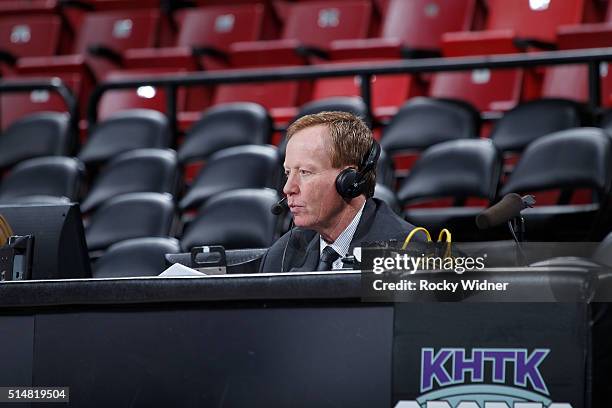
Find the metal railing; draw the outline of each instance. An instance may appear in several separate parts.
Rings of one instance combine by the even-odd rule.
[[[74,132],[75,138],[78,134],[78,120],[79,116],[78,105],[73,93],[61,79],[55,77],[53,78],[18,78],[6,80],[0,80],[0,93],[20,93],[38,90],[44,90],[57,92],[62,98],[66,105],[67,110],[70,115],[70,130]],[[2,118],[0,114],[0,120]]]
[[[388,62],[373,62],[370,66],[337,63],[328,65],[281,68],[247,69],[167,75],[158,78],[150,77],[140,80],[115,80],[102,83],[95,88],[90,97],[88,105],[87,116],[89,126],[95,124],[97,119],[97,108],[102,95],[109,90],[136,88],[143,86],[163,87],[167,93],[166,113],[174,130],[176,130],[177,88],[185,86],[296,80],[352,76],[359,76],[361,80],[361,95],[371,117],[372,92],[370,79],[373,75],[406,74],[451,71],[461,71],[477,69],[502,69],[571,64],[587,64],[589,76],[589,105],[596,109],[600,104],[601,95],[600,86],[600,63],[612,60],[612,48],[597,48],[577,50],[483,56],[475,57],[440,58],[417,59]]]

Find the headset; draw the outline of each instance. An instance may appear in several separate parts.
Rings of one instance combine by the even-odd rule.
[[[366,186],[366,175],[375,168],[381,152],[381,148],[377,141],[373,139],[370,149],[364,156],[358,168],[359,169],[348,168],[339,173],[335,182],[337,192],[345,199],[351,199],[363,194]]]
[[[369,151],[364,155],[358,169],[348,168],[339,173],[335,181],[337,191],[344,199],[352,199],[364,193],[366,181],[365,177],[369,171],[374,170],[381,153],[381,147],[374,139]],[[277,216],[286,209],[286,197],[285,197],[271,207],[271,212]],[[284,265],[287,248],[292,239],[293,229],[291,225],[293,225],[293,219],[292,217],[290,228],[290,234],[284,248],[281,263],[281,272],[284,272]]]

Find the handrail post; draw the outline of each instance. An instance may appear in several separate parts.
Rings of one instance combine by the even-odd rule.
[[[51,78],[38,78],[29,80],[20,79],[17,81],[4,81],[0,80],[0,93],[6,92],[23,93],[39,89],[49,91],[57,92],[63,100],[70,115],[71,119],[71,130],[78,130],[79,107],[76,99],[70,88],[67,87],[60,78],[53,77]]]
[[[100,99],[103,94],[109,87],[104,84],[100,84],[94,88],[89,97],[87,108],[87,126],[89,130],[95,125],[97,121],[98,111],[98,107]]]
[[[597,111],[601,103],[601,89],[600,66],[600,61],[589,61],[588,66],[589,105],[593,112]]]
[[[55,89],[60,95],[66,103],[70,117],[70,128],[77,146],[78,146],[79,134],[79,122],[80,114],[79,105],[76,98],[70,89],[58,78],[52,78],[51,83]]]
[[[169,84],[165,86],[166,96],[166,114],[168,118],[169,122],[170,129],[172,136],[172,140],[177,140],[178,125],[177,122],[177,86],[174,84]]]
[[[372,74],[364,74],[359,75],[360,81],[361,97],[365,105],[366,111],[366,117],[365,119],[369,122],[370,126],[374,126],[374,120],[372,110],[372,88],[371,84]]]

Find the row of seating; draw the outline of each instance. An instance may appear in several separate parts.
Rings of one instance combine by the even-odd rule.
[[[181,252],[178,241],[172,238],[136,238],[118,243],[110,247],[108,251],[100,258],[96,262],[93,266],[92,274],[94,278],[118,278],[142,276],[157,276],[163,270],[169,266],[166,258],[175,262],[172,256]],[[592,261],[604,265],[612,265],[611,253],[612,245],[612,232],[606,236],[592,253]],[[564,257],[539,262],[532,266],[543,266],[547,267],[560,265],[567,266],[568,258]],[[245,261],[255,259],[263,250],[247,250],[235,252],[245,252]],[[583,267],[585,260],[580,259],[574,261]],[[182,255],[174,258],[182,257]],[[252,272],[251,268],[248,272]]]
[[[608,26],[574,25],[589,22],[612,21],[612,6],[605,16],[602,3],[594,0],[547,1],[459,0],[433,3],[423,0],[410,1],[338,0],[332,2],[246,2],[173,10],[168,26],[175,26],[174,39],[162,42],[155,39],[165,15],[159,7],[147,6],[130,10],[81,12],[70,18],[59,17],[67,12],[65,7],[40,15],[15,7],[0,23],[0,48],[15,55],[4,67],[4,76],[23,77],[57,75],[75,91],[84,108],[94,83],[110,79],[137,78],[175,72],[349,62],[360,64],[376,61],[437,54],[452,56],[530,51],[552,44],[561,48],[608,46],[610,36],[592,34],[598,30],[609,30]],[[437,97],[466,99],[481,111],[508,110],[524,98],[561,96],[581,100],[586,100],[586,70],[581,67],[558,67],[542,71],[517,69],[497,71],[480,70],[462,73],[440,73],[429,76],[392,75],[373,78],[373,103],[377,117],[388,117],[410,96],[425,94]],[[289,81],[284,83],[219,85],[214,89],[192,88],[180,93],[179,107],[186,127],[206,106],[237,101],[255,101],[272,110],[272,116],[279,122],[295,115],[295,107],[309,100],[358,94],[358,85],[352,77],[317,80],[313,85]],[[122,109],[142,107],[164,110],[165,94],[163,89],[141,89],[136,91],[114,91],[107,94],[100,107],[101,118]],[[42,92],[35,92],[29,95],[2,95],[3,126],[32,110],[63,110],[58,97]],[[63,23],[72,26],[76,41],[71,50],[48,43],[60,43]],[[611,105],[609,76],[603,68],[603,104]],[[265,31],[275,20],[279,23],[277,39]],[[375,27],[380,12],[380,28]],[[36,19],[52,19],[47,24]],[[582,35],[580,42],[570,39]],[[592,35],[585,40],[585,30]]]
[[[385,201],[414,224],[436,229],[449,226],[462,240],[483,239],[487,234],[475,230],[474,217],[485,207],[509,192],[527,193],[558,189],[562,192],[551,207],[539,206],[527,215],[531,239],[595,239],[608,227],[607,205],[612,182],[612,138],[604,130],[597,128],[575,128],[549,134],[530,143],[505,183],[501,185],[503,156],[491,140],[471,138],[441,142],[426,149],[395,193],[392,187],[378,184],[375,195]],[[229,192],[248,188],[266,191],[267,201],[259,205],[256,220],[267,223],[260,242],[267,242],[283,231],[282,220],[266,217],[272,204],[277,200],[281,167],[277,150],[274,146],[246,145],[224,149],[213,155],[179,201],[177,159],[173,150],[139,149],[125,152],[109,162],[94,180],[91,188],[82,201],[82,207],[89,217],[86,228],[89,250],[103,250],[114,242],[134,237],[176,235],[189,243],[184,249],[207,234],[191,233],[193,226],[215,220],[223,241],[211,242],[233,246],[252,245],[254,241],[232,241],[224,232],[238,219],[243,226],[249,223],[228,209],[250,208],[250,204],[241,203],[243,196],[230,194],[217,213],[211,214],[211,206]],[[79,184],[85,168],[78,159],[65,157],[42,157],[20,163],[0,182],[0,202],[21,203],[57,201],[61,200],[80,201]],[[571,194],[580,189],[588,189],[585,202],[572,204]],[[451,198],[443,207],[423,207],[423,201]],[[175,216],[180,211],[187,226],[183,232]],[[232,198],[239,204],[236,208]]]
[[[173,217],[171,200],[168,196],[155,193],[131,193],[115,198],[97,212],[85,229],[87,245],[90,251],[106,250],[93,264],[93,277],[131,276],[135,273],[142,274],[142,269],[152,271],[153,276],[159,274],[164,268],[164,254],[170,253],[187,252],[193,247],[201,245],[223,245],[226,249],[243,248],[265,248],[270,246],[278,236],[276,216],[270,212],[270,208],[278,199],[277,191],[266,189],[240,189],[219,194],[208,201],[200,210],[197,217],[187,226],[180,240],[171,238]],[[118,263],[138,264],[138,268],[121,267]]]
[[[0,182],[0,202],[12,202],[35,196],[47,196],[64,197],[71,201],[81,202],[81,209],[85,214],[94,211],[111,198],[125,193],[136,192],[149,192],[166,193],[178,198],[183,183],[180,183],[178,162],[176,152],[170,149],[155,149],[149,148],[131,150],[114,157],[91,181],[91,186],[84,194],[85,166],[78,158],[56,156],[35,158],[24,161],[15,166]],[[282,169],[276,147],[268,145],[246,145],[223,149],[211,156],[206,165],[198,174],[178,203],[181,211],[194,209],[213,196],[223,191],[244,187],[277,189]]]
[[[446,227],[451,229],[459,240],[482,240],[508,237],[505,226],[489,231],[478,231],[474,222],[476,215],[486,207],[508,193],[534,193],[537,203],[534,208],[525,210],[526,234],[529,240],[554,241],[572,241],[599,240],[610,230],[611,224],[609,201],[612,181],[612,137],[601,128],[588,128],[569,129],[549,134],[532,142],[527,146],[513,171],[504,183],[500,184],[502,171],[502,157],[490,139],[457,140],[440,143],[425,150],[397,191],[398,198],[405,208],[404,215],[412,224],[429,227],[435,230]],[[442,208],[429,208],[421,206],[422,201],[437,200],[441,198],[451,199],[443,203]],[[543,193],[554,191],[554,195],[546,197]]]
[[[594,202],[582,205],[568,205],[568,199],[560,197],[556,206],[539,206],[525,212],[527,237],[531,240],[600,240],[609,230],[609,200],[612,183],[612,140],[610,135],[598,128],[575,128],[547,135],[529,144],[509,179],[498,193],[502,195],[512,192],[530,192],[555,188],[570,192],[580,188],[589,188]],[[436,230],[445,227],[451,230],[457,240],[475,239],[484,240],[500,233],[499,229],[490,233],[475,230],[474,218],[483,208],[468,205],[470,198],[483,198],[487,202],[493,202],[496,196],[502,167],[501,155],[490,140],[466,139],[442,142],[426,149],[401,187],[396,196],[383,186],[377,186],[377,196],[391,203],[398,199],[405,204],[431,198],[451,197],[459,207],[435,208],[408,208],[403,215],[414,224]],[[138,247],[150,252],[155,247],[167,252],[185,251],[195,245],[210,244],[221,244],[229,248],[265,246],[266,236],[271,240],[277,235],[278,221],[270,215],[269,208],[278,197],[272,190],[234,190],[211,197],[200,210],[196,219],[188,228],[174,251],[168,250],[168,240],[157,241],[153,246],[150,240],[125,242],[116,245],[102,258],[98,276],[116,276],[118,269],[115,252],[139,251]],[[124,216],[118,220],[106,214],[105,218],[114,222],[112,231],[116,234],[126,223],[133,222],[132,217]],[[142,212],[124,207],[122,213],[134,214]],[[116,201],[126,202],[130,199],[129,195]],[[156,268],[163,261],[158,253]],[[113,236],[110,242],[121,237]]]
[[[183,140],[171,134],[167,118],[160,112],[148,110],[134,110],[124,111],[96,124],[83,147],[76,150],[77,142],[69,127],[69,117],[65,114],[48,112],[31,115],[15,123],[0,135],[0,169],[5,171],[21,161],[38,156],[75,154],[93,173],[111,159],[129,150],[143,148],[177,148],[180,167],[187,167],[186,181],[190,182],[199,167],[189,167],[194,163],[204,161],[220,149],[249,144],[279,144],[282,162],[285,141],[273,137],[273,128],[269,114],[262,106],[252,103],[237,103],[216,106],[204,112],[201,119],[189,129]],[[469,104],[459,101],[417,97],[406,102],[383,130],[380,139],[385,153],[382,162],[393,161],[400,177],[405,174],[411,163],[422,150],[434,144],[449,140],[480,137],[484,134],[478,112]],[[571,101],[559,99],[545,99],[525,103],[508,112],[496,123],[489,135],[498,149],[507,155],[517,155],[531,142],[546,134],[575,127],[599,125],[608,131],[612,130],[612,110],[597,119],[585,106]],[[368,112],[361,98],[328,98],[304,105],[296,117],[326,110],[348,111],[362,117]],[[381,175],[386,186],[395,187],[392,170],[381,168]]]
[[[269,141],[272,130],[268,114],[263,107],[250,103],[237,103],[210,109],[191,129],[178,151],[178,157],[181,164],[185,164],[196,159],[203,160],[216,151],[226,147],[245,144],[263,144]],[[164,114],[151,110],[138,109],[120,112],[108,119],[97,124],[91,133],[87,141],[78,151],[77,157],[90,168],[96,168],[123,152],[138,148],[168,148],[176,145],[176,139],[171,133],[168,120]],[[65,113],[43,112],[28,116],[15,123],[0,135],[0,168],[6,169],[27,158],[49,155],[69,155],[77,152],[77,142],[69,126],[69,118]]]

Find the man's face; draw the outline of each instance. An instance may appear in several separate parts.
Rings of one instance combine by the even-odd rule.
[[[287,201],[294,218],[295,226],[321,231],[335,226],[338,222],[340,214],[345,204],[335,187],[335,180],[341,169],[333,169],[329,155],[329,138],[327,128],[323,125],[318,125],[300,130],[292,136],[287,145],[284,167],[287,180],[283,190],[287,197]]]

